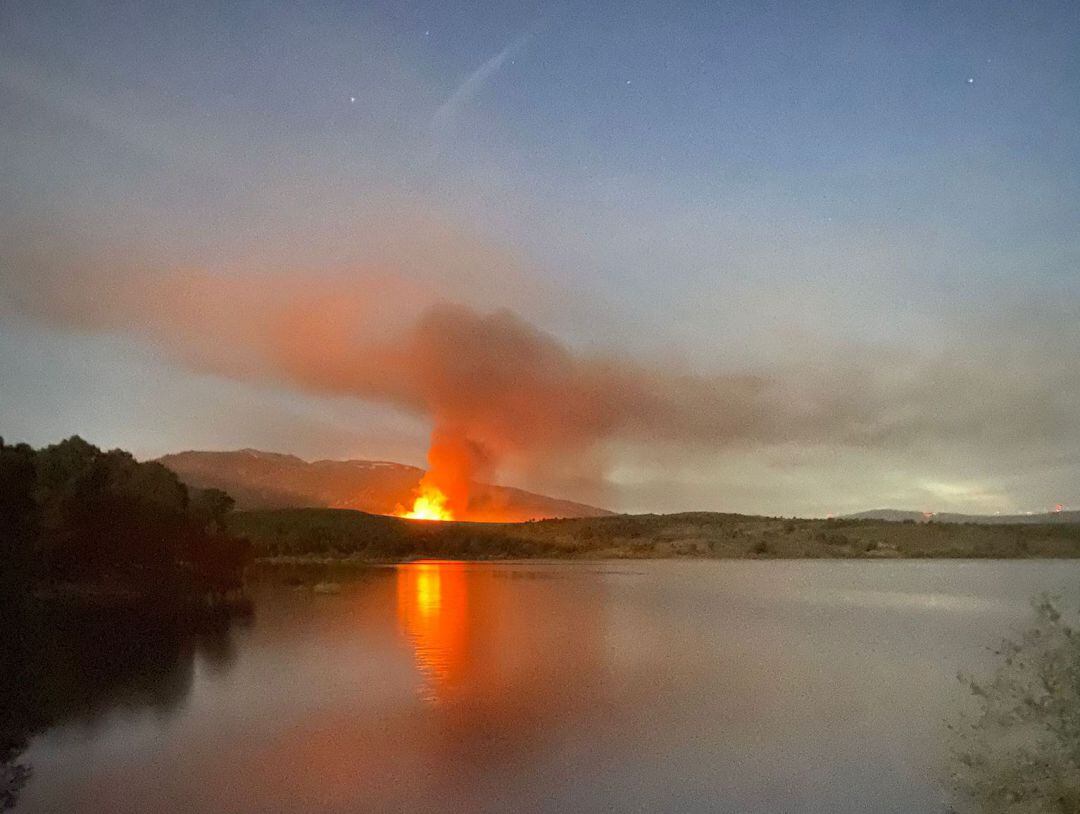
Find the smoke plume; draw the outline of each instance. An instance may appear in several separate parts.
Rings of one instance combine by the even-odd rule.
[[[373,276],[322,279],[216,275],[200,272],[165,274],[81,275],[76,281],[38,276],[32,285],[7,286],[5,307],[76,330],[130,333],[155,345],[168,357],[192,369],[245,380],[280,384],[310,393],[346,396],[384,403],[430,419],[433,429],[429,456],[430,478],[443,492],[456,516],[468,516],[472,480],[494,478],[506,464],[520,471],[554,470],[590,479],[603,470],[603,450],[608,441],[662,443],[717,449],[736,444],[808,443],[881,444],[940,433],[986,432],[988,425],[965,397],[963,412],[937,416],[924,409],[926,402],[949,403],[951,369],[927,379],[910,372],[883,377],[865,366],[830,365],[827,369],[704,376],[610,355],[582,354],[508,311],[482,313],[462,305],[422,301],[398,279]],[[970,393],[971,379],[962,382],[964,393]]]

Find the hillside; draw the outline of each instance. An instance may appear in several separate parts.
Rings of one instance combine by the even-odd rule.
[[[189,451],[165,456],[157,460],[174,472],[190,487],[223,489],[236,500],[238,509],[323,508],[353,509],[376,514],[391,514],[400,505],[410,503],[412,493],[424,472],[419,468],[391,462],[356,460],[343,461],[327,460],[308,462],[296,456],[246,449],[226,452]],[[474,484],[469,519],[517,522],[538,518],[599,516],[611,513],[595,507],[548,497],[508,487]]]
[[[918,511],[887,509],[878,509],[847,515],[842,519],[881,520],[895,522],[903,522],[908,521],[920,523],[924,522],[999,525],[1030,524],[1034,525],[1051,524],[1080,524],[1080,511],[1066,511],[1031,514],[1005,515],[974,515],[951,513],[938,513],[928,514]]]
[[[869,520],[802,520],[708,513],[661,515],[620,515],[511,524],[421,522],[347,511],[305,509],[237,513],[230,522],[231,531],[251,539],[260,557],[350,556],[370,560],[394,560],[427,557],[482,559],[512,557],[590,558],[659,557],[758,558],[976,558],[1080,557],[1080,525],[978,525],[893,523]]]

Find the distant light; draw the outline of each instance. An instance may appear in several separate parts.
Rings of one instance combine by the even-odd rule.
[[[355,103],[356,101],[356,97],[354,96],[350,96],[350,103]]]
[[[968,85],[969,84],[973,84],[975,80],[974,79],[973,77],[970,77],[966,79]]]

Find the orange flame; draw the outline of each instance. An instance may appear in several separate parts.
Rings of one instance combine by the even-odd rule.
[[[413,504],[412,509],[407,511],[401,508],[394,513],[398,516],[409,519],[447,521],[455,519],[453,513],[447,506],[448,497],[442,491],[425,477],[418,486],[418,492]]]

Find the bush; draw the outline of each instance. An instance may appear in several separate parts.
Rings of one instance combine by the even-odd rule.
[[[850,541],[846,535],[836,532],[819,531],[815,536],[816,541],[827,545],[838,546],[847,545]]]
[[[951,781],[957,798],[957,811],[986,811],[1031,814],[1080,812],[1080,632],[1068,625],[1052,599],[1044,596],[1035,602],[1036,624],[1017,641],[1005,641],[997,652],[1003,661],[987,684],[960,676],[978,701],[976,714],[961,717],[949,727],[954,735]]]

